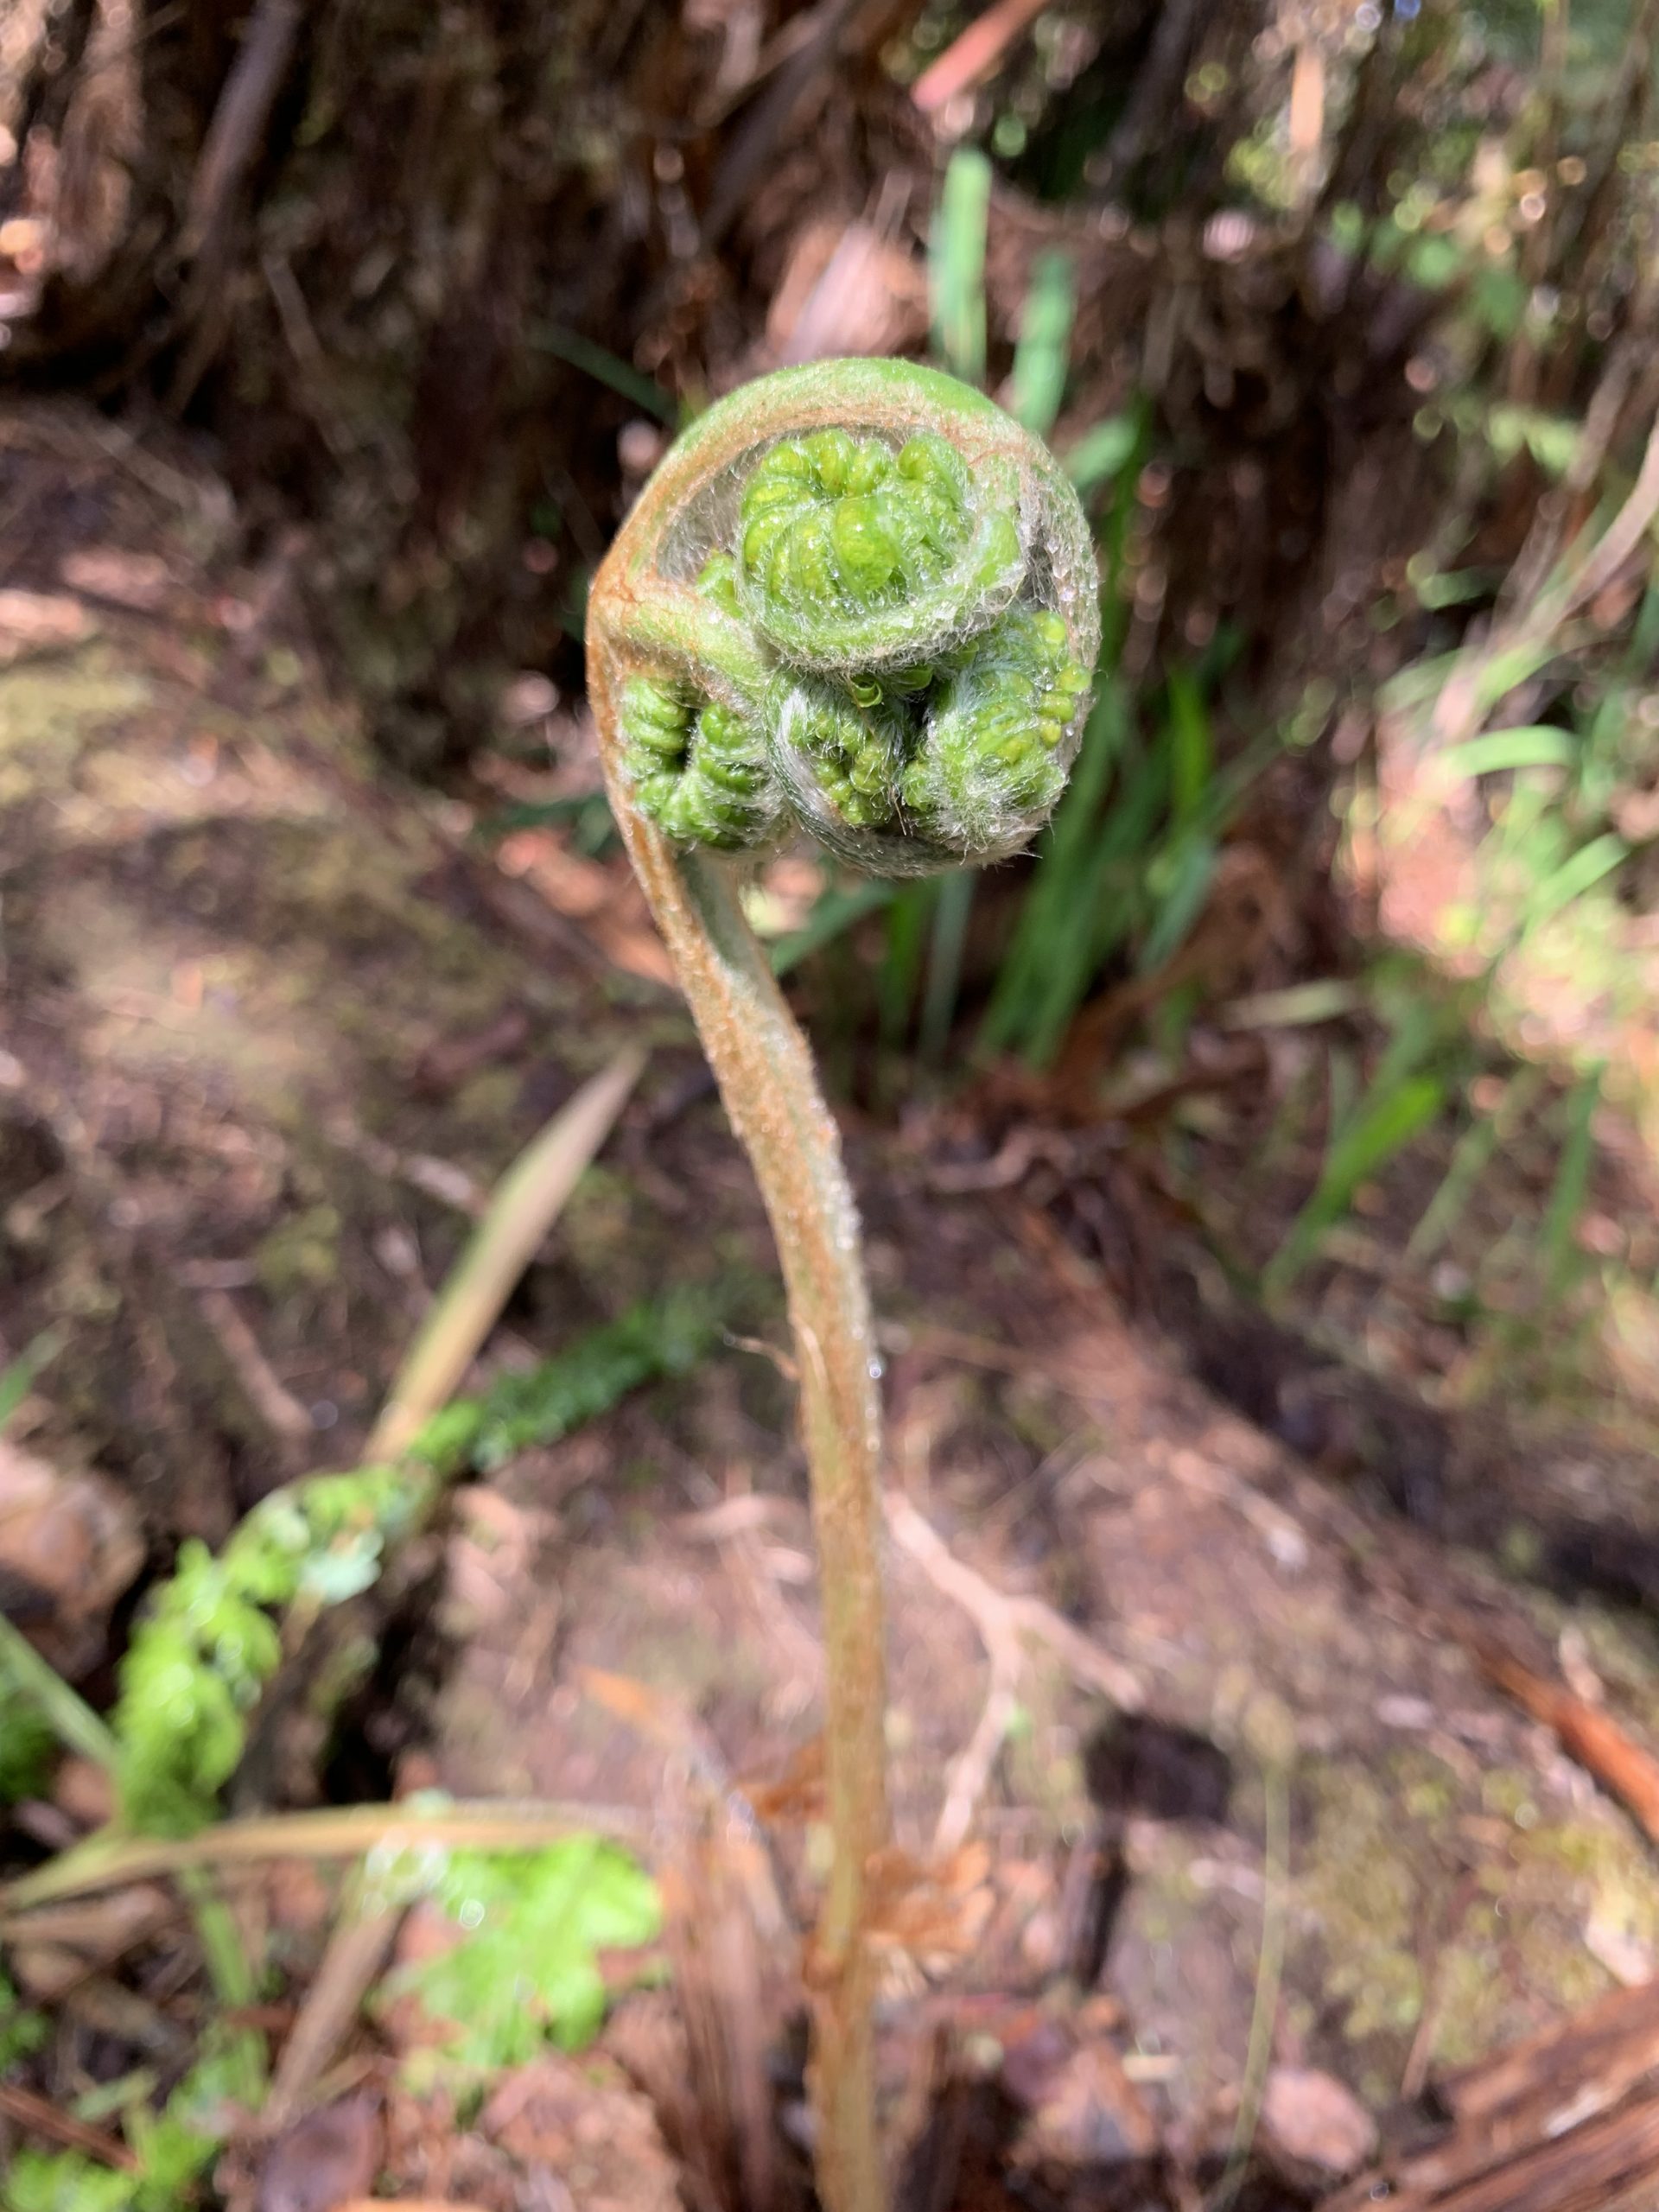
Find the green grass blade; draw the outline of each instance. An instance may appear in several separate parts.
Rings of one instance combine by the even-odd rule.
[[[801,926],[775,938],[769,955],[773,974],[782,977],[810,955],[826,947],[869,913],[892,903],[896,894],[896,885],[871,879],[851,887],[830,887],[817,897]]]
[[[593,340],[558,325],[548,323],[536,326],[529,334],[531,346],[560,359],[609,388],[677,431],[682,427],[683,410],[678,400],[646,375]]]
[[[1628,848],[1618,836],[1606,832],[1577,851],[1535,888],[1526,904],[1522,930],[1529,931],[1541,927],[1618,867],[1628,857]]]
[[[988,158],[976,149],[961,148],[950,156],[930,241],[930,284],[933,344],[946,368],[966,382],[979,385],[984,379],[987,348],[984,273],[992,169]]]
[[[1558,636],[1553,632],[1545,639],[1523,638],[1497,652],[1477,672],[1475,695],[1482,718],[1523,682],[1558,657],[1560,648]]]
[[[1141,442],[1141,424],[1129,414],[1106,418],[1089,429],[1066,453],[1062,464],[1080,495],[1084,497],[1116,480],[1137,457]]]
[[[1381,1168],[1436,1116],[1444,1103],[1446,1087],[1443,1077],[1423,1073],[1408,1075],[1385,1088],[1376,1083],[1332,1144],[1316,1191],[1299,1215],[1263,1274],[1262,1289],[1269,1300],[1287,1291],[1314,1255],[1325,1232],[1348,1211],[1357,1186]]]
[[[1179,949],[1202,910],[1208,895],[1218,855],[1215,842],[1203,835],[1186,835],[1177,839],[1159,858],[1156,868],[1148,871],[1148,887],[1156,900],[1152,921],[1135,964],[1141,974],[1154,974]]]
[[[1197,814],[1211,791],[1215,768],[1213,740],[1207,705],[1190,669],[1178,665],[1170,671],[1166,684],[1168,713],[1165,735],[1170,750],[1170,792],[1172,817],[1177,824],[1185,823]]]
[[[1471,779],[1491,772],[1535,767],[1569,767],[1577,758],[1578,746],[1569,734],[1551,726],[1520,726],[1491,733],[1452,747],[1435,756],[1434,766],[1443,776]]]
[[[1011,411],[1021,424],[1038,436],[1046,437],[1060,411],[1069,366],[1069,349],[1075,308],[1075,272],[1070,255],[1052,250],[1039,256],[1035,264],[1017,342],[1012,377]]]
[[[1478,1116],[1459,1136],[1443,1179],[1412,1231],[1403,1251],[1406,1261],[1421,1265],[1433,1258],[1449,1239],[1506,1130],[1515,1127],[1531,1103],[1542,1080],[1539,1071],[1529,1067],[1518,1071],[1506,1084],[1503,1096],[1492,1113]]]
[[[114,1733],[5,1616],[0,1613],[0,1707],[3,1707],[9,1693],[22,1694],[43,1717],[65,1747],[112,1771],[119,1753]]]
[[[63,1342],[62,1332],[50,1328],[39,1333],[0,1374],[0,1431],[5,1427],[29,1392],[41,1370],[55,1357]]]
[[[889,1052],[897,1052],[902,1046],[909,1027],[924,961],[927,925],[938,893],[938,881],[929,879],[893,886],[894,894],[887,909],[885,950],[877,979],[878,1019],[882,1046]]]
[[[970,870],[959,870],[941,880],[934,908],[926,985],[920,1020],[919,1052],[925,1064],[935,1064],[943,1057],[958,999],[963,948],[974,894],[975,877]]]
[[[1101,859],[1098,825],[1105,793],[1128,734],[1126,703],[1120,686],[1108,678],[1097,690],[1070,784],[1040,846],[1014,935],[993,991],[979,1039],[982,1051],[1028,1050],[1033,1010],[1039,999],[1052,992],[1056,963],[1076,957],[1079,918],[1093,911]]]
[[[1659,577],[1651,577],[1646,588],[1631,634],[1627,656],[1627,664],[1632,671],[1645,673],[1659,660]]]
[[[1129,938],[1145,917],[1146,887],[1142,858],[1167,799],[1163,757],[1155,751],[1141,755],[1124,780],[1105,823],[1097,824],[1063,876],[1056,876],[1056,897],[1044,910],[1040,955],[1020,1047],[1028,1065],[1039,1070],[1052,1065],[1098,972]]]

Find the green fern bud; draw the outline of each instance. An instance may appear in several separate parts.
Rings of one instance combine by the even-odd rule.
[[[875,873],[908,874],[999,857],[1026,844],[1058,801],[1080,734],[1099,638],[1097,580],[1087,525],[1071,487],[1042,447],[980,395],[937,372],[893,362],[844,361],[778,372],[720,402],[671,449],[620,549],[601,604],[615,632],[599,658],[613,673],[622,773],[636,808],[675,844],[733,850],[768,842],[792,822],[851,863]]]
[[[909,660],[989,619],[1019,588],[1027,563],[1018,525],[1018,487],[1006,466],[990,466],[986,482],[976,483],[963,456],[936,430],[918,430],[895,450],[880,438],[832,429],[778,442],[757,463],[742,493],[737,552],[739,594],[761,633],[793,664],[829,671]]]
[[[763,842],[776,830],[779,808],[761,729],[745,711],[696,695],[690,686],[650,677],[632,677],[623,687],[620,724],[638,806],[676,842],[735,850]]]
[[[637,805],[676,842],[734,851],[764,842],[776,832],[782,807],[766,756],[765,733],[752,709],[713,697],[686,679],[635,674],[622,687],[620,728]],[[718,552],[705,563],[697,580],[696,593],[723,615],[739,616],[735,563]]]
[[[913,735],[909,717],[876,686],[806,678],[784,683],[775,701],[772,758],[794,818],[826,843],[843,842],[847,833],[882,830],[896,823],[899,785]]]
[[[968,855],[1006,846],[1032,816],[1046,817],[1066,782],[1065,741],[1090,690],[1090,673],[1071,653],[1064,622],[1056,612],[1014,608],[961,653],[931,696],[925,734],[906,769],[901,787],[902,803],[918,831],[931,841]]]

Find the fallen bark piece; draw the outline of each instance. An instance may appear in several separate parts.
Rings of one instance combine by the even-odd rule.
[[[1618,1992],[1545,2031],[1447,2081],[1439,2090],[1440,2101],[1453,2114],[1453,2126],[1426,2149],[1384,2159],[1328,2202],[1324,2212],[1354,2212],[1386,2199],[1393,2212],[1648,2212],[1659,2200],[1659,1981]]]
[[[1533,1717],[1554,1732],[1564,1750],[1626,1808],[1652,1842],[1659,1843],[1659,1763],[1618,1726],[1612,1717],[1536,1673],[1515,1654],[1491,1637],[1478,1636],[1467,1639],[1472,1653],[1488,1676]]]
[[[143,1563],[144,1548],[130,1502],[112,1483],[92,1472],[67,1473],[0,1439],[0,1599],[9,1617],[29,1630],[51,1663],[65,1674],[74,1675],[97,1654],[105,1614],[133,1580]]]

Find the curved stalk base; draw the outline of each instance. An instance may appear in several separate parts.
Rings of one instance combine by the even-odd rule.
[[[677,969],[733,1123],[752,1159],[780,1253],[796,1342],[822,1586],[826,1662],[826,1747],[834,1871],[808,1977],[814,1997],[818,2182],[827,2212],[882,2212],[887,2200],[875,2123],[868,1885],[889,1837],[884,1758],[885,1646],[879,1563],[880,1401],[856,1215],[808,1047],[785,1007],[718,851],[766,846],[797,824],[851,864],[890,875],[921,873],[1019,850],[1052,811],[1077,747],[1100,633],[1097,582],[1086,518],[1052,457],[982,395],[934,371],[891,360],[843,360],[777,372],[720,401],[675,442],[594,579],[588,606],[588,683],[613,810]]]
[[[741,909],[732,864],[698,853],[679,855],[632,804],[607,747],[607,786],[630,856],[674,963],[731,1122],[751,1158],[780,1255],[798,1356],[802,1419],[821,1575],[826,1673],[826,1766],[835,1861],[811,1961],[815,2036],[812,2069],[820,2194],[831,2212],[880,2212],[887,2201],[875,2116],[873,2019],[875,1969],[866,1931],[868,1868],[889,1842],[885,1764],[885,1624],[879,1556],[881,1430],[876,1360],[855,1208],[842,1162],[838,1135],[819,1090],[810,1053]],[[599,655],[589,679],[601,731],[607,730],[610,671]]]

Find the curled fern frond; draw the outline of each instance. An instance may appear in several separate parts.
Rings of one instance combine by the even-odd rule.
[[[690,685],[671,679],[633,677],[623,687],[620,728],[630,753],[637,804],[677,843],[731,850],[760,842],[774,830],[779,814],[762,729],[744,710],[699,696]]]
[[[902,800],[922,834],[957,851],[985,850],[1006,844],[1033,815],[1046,818],[1064,789],[1069,762],[1065,743],[1090,694],[1090,673],[1071,652],[1064,621],[1055,611],[1014,608],[955,658],[930,697],[925,741],[916,747],[902,779]]]
[[[779,442],[757,463],[742,493],[737,552],[741,596],[757,626],[782,655],[798,666],[840,673],[910,660],[977,624],[1012,601],[1023,578],[1027,561],[1019,528],[1017,482],[1006,463],[989,466],[986,480],[976,482],[963,457],[938,430],[918,430],[895,450],[880,437],[830,429]]]
[[[683,675],[634,673],[626,679],[620,698],[620,728],[636,803],[676,843],[731,850],[762,842],[775,833],[782,810],[767,760],[765,732],[754,709],[746,702],[715,696]],[[717,552],[706,562],[696,588],[715,617],[740,617],[735,564],[729,556]]]
[[[777,372],[719,403],[672,448],[620,543],[599,607],[625,786],[637,810],[676,846],[733,850],[766,844],[791,825],[804,829],[848,861],[876,874],[912,874],[1001,856],[1027,843],[1059,798],[1078,740],[1099,639],[1097,582],[1088,530],[1073,491],[1042,448],[981,395],[935,372],[893,362],[846,361]]]

